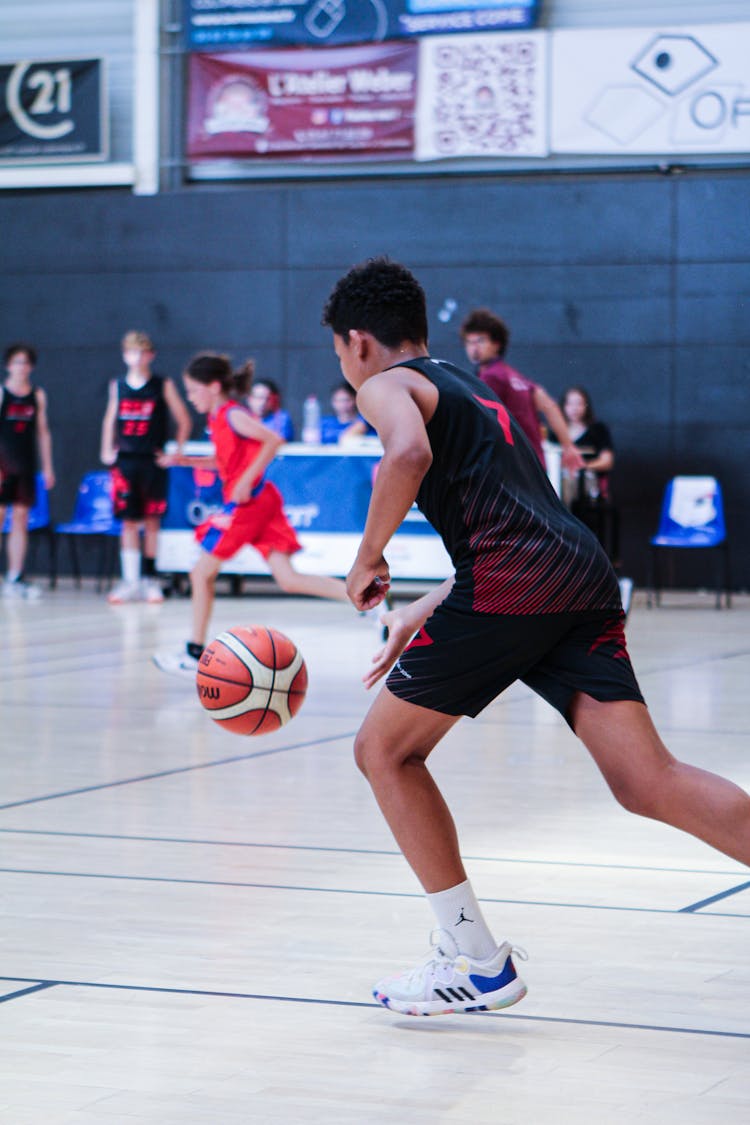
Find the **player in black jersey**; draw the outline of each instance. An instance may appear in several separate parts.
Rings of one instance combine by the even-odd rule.
[[[562,506],[521,430],[489,389],[472,375],[428,356],[425,293],[407,269],[386,259],[375,259],[350,271],[335,287],[323,312],[345,377],[357,392],[358,410],[377,430],[384,448],[360,547],[346,583],[351,601],[361,611],[379,604],[390,587],[385,547],[415,501],[441,536],[454,564],[455,576],[409,606],[382,615],[390,634],[364,681],[368,688],[389,673],[357,736],[354,752],[398,843],[425,890],[438,922],[436,949],[421,967],[376,985],[374,996],[386,1006],[409,1015],[496,1009],[515,1003],[525,995],[507,940],[498,945],[488,929],[462,863],[453,817],[425,764],[430,752],[462,715],[474,715],[518,678],[557,708],[589,750],[616,798],[629,810],[680,827],[741,862],[750,863],[750,796],[729,781],[676,760],[660,740],[644,703],[627,655],[617,580],[597,540]]]
[[[179,448],[188,439],[192,426],[189,413],[172,380],[152,373],[151,368],[155,353],[151,339],[144,333],[130,330],[122,340],[123,358],[128,371],[122,379],[111,381],[108,402],[102,426],[101,459],[106,465],[113,465],[112,478],[115,516],[122,520],[121,547],[122,579],[107,597],[112,604],[141,600],[161,602],[164,595],[156,578],[155,562],[161,518],[166,509],[167,489],[167,471],[156,463],[168,437],[168,423],[170,413],[177,427],[176,440]],[[143,555],[140,548],[140,530],[143,525]]]
[[[37,465],[40,460],[45,487],[49,490],[54,487],[55,479],[52,461],[52,442],[47,416],[47,398],[43,389],[34,385],[30,379],[38,357],[35,349],[29,344],[13,344],[4,351],[6,378],[0,392],[0,530],[4,524],[7,507],[12,508],[12,523],[7,538],[7,572],[2,591],[5,597],[39,598],[40,588],[25,581],[23,575],[28,539],[29,512],[36,502],[36,481]]]

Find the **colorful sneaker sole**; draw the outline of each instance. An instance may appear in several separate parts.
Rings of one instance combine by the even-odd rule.
[[[439,999],[431,1001],[411,1001],[399,1000],[389,997],[377,989],[373,990],[373,996],[383,1006],[402,1015],[417,1016],[425,1016],[447,1014],[467,1014],[489,1012],[509,1007],[523,999],[527,993],[527,987],[521,979],[517,978],[497,991],[482,995],[470,1000],[460,1001],[453,999]]]

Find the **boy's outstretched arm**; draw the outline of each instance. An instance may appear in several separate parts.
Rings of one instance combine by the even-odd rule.
[[[398,368],[370,377],[358,392],[358,406],[365,417],[376,429],[385,450],[374,484],[363,535],[355,561],[346,580],[347,594],[357,610],[366,610],[381,603],[387,593],[390,582],[388,565],[384,557],[385,548],[413,504],[422,481],[432,462],[432,454],[423,418],[406,382],[400,382]]]

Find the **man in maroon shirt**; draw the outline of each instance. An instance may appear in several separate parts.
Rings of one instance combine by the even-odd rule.
[[[512,414],[528,438],[541,463],[546,465],[541,439],[539,414],[543,414],[561,445],[563,467],[574,472],[584,467],[583,458],[571,439],[565,418],[557,404],[544,388],[530,380],[507,364],[503,359],[509,340],[509,330],[503,321],[489,310],[481,308],[472,311],[462,324],[461,332],[467,356],[472,363],[478,366],[478,377],[489,387]]]

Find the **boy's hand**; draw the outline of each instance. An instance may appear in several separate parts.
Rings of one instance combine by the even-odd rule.
[[[56,481],[54,471],[51,470],[43,472],[43,478],[46,490],[50,490],[54,488]]]
[[[240,479],[236,484],[232,490],[231,499],[234,504],[246,504],[250,499],[252,488],[252,482]]]
[[[112,450],[102,450],[100,457],[102,463],[107,466],[112,466],[115,464],[117,456],[116,451]]]
[[[410,617],[409,611],[411,607],[406,607],[382,612],[380,616],[381,621],[388,631],[388,638],[383,647],[374,653],[372,660],[371,667],[362,678],[365,688],[368,690],[387,673],[399,657],[415,633],[414,624]]]
[[[359,611],[365,611],[379,605],[384,599],[390,587],[390,577],[388,564],[382,555],[376,566],[366,565],[357,558],[346,579],[346,591],[351,602]]]
[[[575,473],[585,467],[585,462],[580,452],[574,444],[562,447],[561,460],[561,464],[563,468],[570,472]]]
[[[167,453],[162,450],[160,450],[155,453],[155,461],[158,466],[165,469],[178,466],[180,462],[180,454],[177,452]]]

